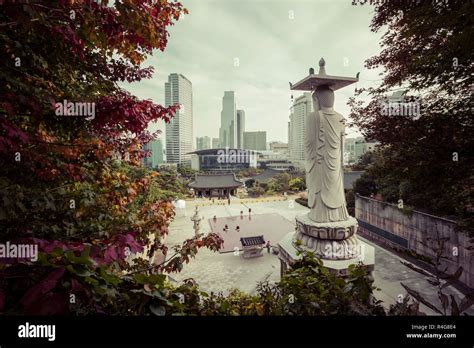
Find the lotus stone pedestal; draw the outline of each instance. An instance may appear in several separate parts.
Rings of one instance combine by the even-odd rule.
[[[316,257],[321,259],[325,267],[340,276],[344,277],[348,275],[348,269],[350,265],[362,263],[370,273],[374,270],[374,248],[370,245],[359,240],[356,235],[358,223],[356,219],[352,217],[345,221],[321,223],[314,222],[306,215],[296,217],[296,231],[288,233],[279,243],[279,256],[281,264],[281,272],[282,276],[291,265],[302,256],[297,252],[312,251]]]

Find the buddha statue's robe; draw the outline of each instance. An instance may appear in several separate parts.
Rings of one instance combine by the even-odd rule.
[[[313,93],[313,101],[315,111],[308,114],[306,122],[305,147],[305,156],[306,178],[308,190],[308,205],[311,210],[308,214],[309,218],[316,222],[325,222],[344,221],[348,219],[349,215],[347,211],[344,191],[342,158],[343,154],[343,135],[345,131],[344,119],[342,115],[331,109],[320,109],[318,104],[317,97]]]

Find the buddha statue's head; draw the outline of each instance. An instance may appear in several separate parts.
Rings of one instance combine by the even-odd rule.
[[[333,108],[334,104],[334,91],[327,86],[321,86],[317,88],[315,92],[314,92],[318,100],[319,106],[325,108]]]

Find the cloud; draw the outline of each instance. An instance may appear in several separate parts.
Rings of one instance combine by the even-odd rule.
[[[300,93],[290,91],[288,81],[295,82],[307,76],[309,67],[314,67],[317,72],[319,58],[325,56],[327,73],[335,75],[354,76],[361,71],[359,88],[376,82],[366,80],[379,80],[378,71],[366,71],[363,61],[379,52],[379,34],[371,33],[369,26],[372,16],[372,6],[352,6],[350,1],[238,0],[181,0],[191,13],[170,28],[170,40],[165,52],[157,52],[145,62],[155,67],[155,73],[152,79],[129,85],[125,87],[138,97],[151,99],[158,103],[164,103],[164,87],[168,74],[175,72],[185,75],[193,84],[194,137],[207,135],[217,137],[220,124],[223,91],[232,90],[236,91],[237,107],[246,111],[246,129],[267,131],[267,140],[287,141],[287,123],[289,119],[290,95],[297,97]],[[349,110],[346,104],[349,96],[353,95],[355,89],[351,86],[336,93],[336,109],[347,117]],[[234,66],[234,58],[239,59],[239,67]],[[349,62],[348,66],[343,65],[345,56]]]

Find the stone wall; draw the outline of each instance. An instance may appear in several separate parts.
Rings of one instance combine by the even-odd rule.
[[[426,257],[433,258],[435,254],[430,249],[437,237],[449,239],[445,244],[444,255],[449,259],[443,261],[443,269],[448,266],[447,272],[451,274],[455,272],[460,265],[464,270],[459,280],[470,288],[474,288],[474,251],[467,248],[474,249],[473,244],[469,242],[466,234],[455,231],[455,222],[450,220],[415,211],[409,214],[399,209],[396,205],[357,195],[355,201],[355,216],[359,222],[358,232],[362,237],[366,236],[388,246],[398,249],[409,250]]]

